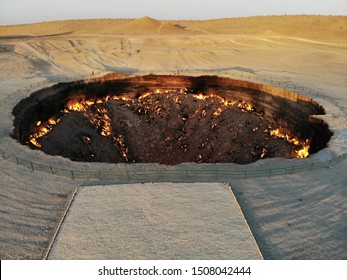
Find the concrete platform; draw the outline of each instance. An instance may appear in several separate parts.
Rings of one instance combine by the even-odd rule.
[[[80,187],[68,212],[50,251],[48,259],[262,259],[262,256],[233,193],[228,185],[220,183],[154,183],[152,184],[132,184]]]

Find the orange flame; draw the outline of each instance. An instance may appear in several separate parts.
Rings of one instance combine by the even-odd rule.
[[[296,150],[296,152],[299,158],[305,158],[309,156],[309,152],[310,144],[309,146],[309,141],[308,139],[304,142],[304,146],[300,150]]]
[[[213,114],[214,117],[220,116],[223,111],[222,108],[218,108]]]
[[[270,131],[270,136],[275,136],[273,137],[281,138],[291,143],[300,148],[301,149],[295,150],[298,158],[305,158],[309,156],[309,150],[310,146],[309,139],[304,140],[306,141],[301,141],[296,137],[292,136],[289,134],[285,132],[280,131],[280,129],[278,128]]]
[[[59,119],[50,118],[48,121],[42,124],[41,121],[39,121],[35,124],[38,126],[38,131],[30,135],[29,136],[29,142],[33,145],[37,147],[42,147],[38,140],[46,135],[53,129],[54,125],[55,125],[61,121],[61,119],[57,118]]]
[[[106,114],[103,114],[102,125],[101,131],[101,135],[106,136],[110,136],[112,134],[111,121],[110,117]]]
[[[200,100],[204,100],[209,97],[207,96],[206,96],[201,93],[198,94],[193,96],[195,97],[195,98]]]
[[[116,146],[120,153],[123,158],[127,161],[128,161],[128,149],[125,144],[123,135],[120,134],[114,137],[113,138],[114,145]]]
[[[86,102],[70,101],[67,103],[67,107],[69,111],[86,111],[86,104],[87,106]]]
[[[242,112],[253,112],[254,110],[254,108],[248,103],[244,101],[241,102],[236,106],[241,109]]]
[[[265,148],[262,149],[261,158],[262,158],[266,155],[266,151],[267,152]]]

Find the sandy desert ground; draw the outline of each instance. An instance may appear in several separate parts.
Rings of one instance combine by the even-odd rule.
[[[15,90],[27,88],[29,92],[33,83],[48,82],[57,77],[72,77],[117,71],[126,71],[134,74],[138,71],[158,73],[169,71],[179,71],[184,74],[196,70],[228,71],[246,75],[264,76],[313,89],[330,96],[343,105],[347,106],[347,17],[324,16],[275,16],[201,21],[161,21],[145,17],[139,19],[115,20],[85,20],[41,23],[32,25],[0,26],[0,94],[1,104],[0,149],[24,158],[76,169],[107,169],[112,168],[103,164],[84,164],[47,156],[16,143],[10,136],[12,118],[10,114],[12,106],[27,93],[14,94]],[[331,167],[297,174],[257,179],[238,180],[224,178],[231,186],[241,206],[265,259],[347,259],[346,202],[347,173],[345,160]],[[32,171],[1,159],[0,188],[0,258],[5,259],[39,259],[44,257],[47,247],[62,216],[69,197],[76,187],[86,182]],[[328,102],[318,98],[319,102],[328,108],[326,117],[335,133],[330,146],[311,158],[318,160],[346,152],[347,132],[345,118]],[[286,164],[288,159],[263,160],[254,167]],[[226,165],[221,168],[240,168],[233,165]]]

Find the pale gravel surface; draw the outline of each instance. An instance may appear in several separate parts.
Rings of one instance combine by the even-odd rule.
[[[145,184],[133,184],[80,187],[76,194],[49,255],[48,259],[218,259],[262,259],[261,254],[234,196],[228,185],[220,183],[149,183]]]
[[[2,40],[0,44],[15,44],[15,52],[1,52],[0,97],[6,97],[14,91],[56,76],[73,76],[83,74],[90,74],[92,70],[110,71],[124,68],[162,71],[176,69],[231,69],[248,76],[251,72],[313,89],[335,98],[341,104],[347,104],[347,52],[343,38],[338,38],[339,46],[323,44],[324,38],[310,42],[278,36],[257,35],[210,35],[203,36],[184,37],[122,36],[101,36],[96,40],[87,36],[46,39],[15,40],[8,42]],[[344,160],[328,168],[277,177],[241,180],[218,177],[220,182],[229,182],[241,206],[265,259],[346,259],[347,246],[346,213],[347,162]],[[42,259],[59,220],[69,196],[82,181],[36,172],[0,159],[0,259]],[[51,165],[78,170],[102,170],[123,171],[142,168],[147,170],[188,168],[202,170],[211,169],[210,165],[195,165],[187,164],[176,167],[164,167],[156,165],[117,165],[76,163],[60,157],[50,157],[21,145],[8,136],[11,131],[11,109],[19,95],[11,95],[0,104],[0,148],[11,154]],[[245,166],[218,164],[213,166],[221,170],[230,169],[234,170],[278,167],[315,161],[324,161],[346,152],[347,133],[345,117],[338,108],[326,100],[314,98],[326,107],[327,115],[322,117],[328,121],[334,133],[328,148],[305,160],[293,160],[273,159],[261,161]],[[92,53],[92,58],[85,63],[84,53]],[[192,180],[207,180],[201,176]],[[122,39],[125,43],[123,51],[121,45]]]
[[[5,161],[1,161],[0,187],[1,191],[0,196],[0,219],[1,223],[0,236],[0,259],[42,259],[44,255],[54,231],[59,221],[62,217],[67,199],[71,192],[77,187],[79,183],[65,178],[53,178],[52,176],[39,173],[33,173],[26,168],[10,164]]]

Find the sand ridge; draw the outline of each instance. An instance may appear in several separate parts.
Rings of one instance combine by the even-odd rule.
[[[160,20],[151,18],[146,16],[138,19],[102,19],[80,20],[71,20],[7,26],[0,26],[0,38],[6,36],[41,36],[64,35],[69,32],[74,35],[89,34],[112,35],[155,35],[159,34],[166,35],[190,34],[251,35],[281,36],[307,38],[328,41],[344,41],[347,37],[347,16],[320,16],[300,15],[298,16],[274,16],[268,17],[264,16],[237,18],[230,18],[210,20],[183,20],[179,21],[175,20]],[[166,26],[163,33],[158,31],[162,25]]]

